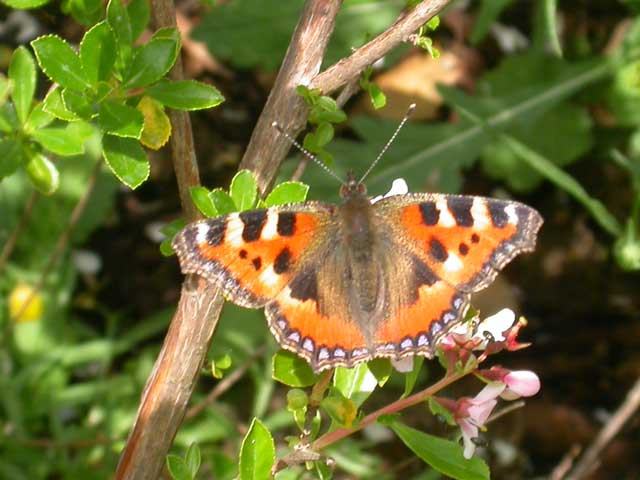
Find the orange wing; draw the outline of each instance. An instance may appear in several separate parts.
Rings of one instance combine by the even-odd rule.
[[[414,294],[391,306],[387,317],[380,322],[376,332],[373,356],[388,356],[397,358],[417,353],[431,356],[440,337],[462,319],[468,307],[470,294],[489,285],[500,270],[519,253],[533,250],[542,219],[536,210],[519,203],[478,197],[431,194],[414,194],[386,198],[375,204],[383,224],[392,232],[397,232],[397,249],[405,253],[396,255],[411,258],[411,269],[398,267],[398,273],[386,275],[402,285],[402,276],[412,279],[407,290]]]
[[[228,299],[241,306],[252,308],[260,308],[279,294],[290,280],[301,258],[313,249],[313,245],[320,236],[320,232],[328,217],[331,206],[313,202],[299,205],[246,211],[192,223],[176,235],[172,245],[178,256],[183,273],[196,273],[220,287]]]

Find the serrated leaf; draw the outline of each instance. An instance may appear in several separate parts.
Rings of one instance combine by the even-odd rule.
[[[80,44],[80,58],[83,71],[88,81],[95,87],[101,81],[105,81],[110,78],[116,58],[116,41],[115,36],[108,23],[103,21],[95,25],[89,30],[85,34]]]
[[[257,183],[251,171],[247,170],[241,170],[233,177],[230,187],[230,194],[237,208],[237,210],[242,211],[250,209],[254,207],[257,197]]]
[[[158,150],[167,142],[170,137],[172,129],[170,120],[167,115],[162,105],[150,97],[143,96],[137,106],[137,109],[141,111],[144,117],[144,126],[140,140],[143,145],[154,150]]]
[[[62,100],[66,108],[80,118],[87,120],[91,119],[98,113],[94,109],[94,105],[90,103],[86,96],[69,89],[64,89],[61,93]]]
[[[408,447],[420,458],[426,463],[436,470],[449,477],[459,480],[489,480],[490,474],[488,466],[479,457],[474,457],[468,460],[464,458],[462,447],[457,443],[427,434],[411,428],[396,421],[391,423],[390,427],[403,442]]]
[[[0,179],[1,179],[14,173],[21,164],[23,156],[20,142],[10,138],[0,139]]]
[[[137,109],[113,100],[107,100],[100,104],[98,115],[98,123],[105,132],[116,136],[139,139],[142,132],[144,120],[143,114]]]
[[[299,388],[310,386],[316,383],[320,377],[314,373],[309,365],[305,360],[293,353],[285,350],[280,350],[273,356],[272,363],[272,378],[277,381],[288,386]]]
[[[170,35],[163,31],[158,37],[153,39],[138,49],[133,59],[123,82],[123,88],[131,89],[148,85],[158,81],[170,70],[174,63],[179,49],[179,42],[175,35]]]
[[[69,121],[73,121],[79,119],[78,115],[77,115],[66,107],[61,94],[61,88],[57,86],[57,88],[50,90],[47,94],[43,102],[43,109],[55,117],[62,120]]]
[[[46,157],[39,153],[33,153],[29,159],[25,168],[32,185],[40,192],[46,195],[50,195],[56,192],[59,186],[59,173],[55,165]]]
[[[144,182],[148,177],[150,172],[150,167],[149,162],[143,149],[137,140],[108,135],[103,136],[103,155],[109,167],[117,178],[132,189],[136,188]]]
[[[170,454],[166,456],[166,464],[170,474],[174,480],[191,480],[194,478],[191,474],[190,470],[184,459],[176,455]]]
[[[66,13],[70,13],[77,22],[85,26],[89,27],[97,23],[104,18],[104,11],[105,7],[101,0],[67,0],[62,3],[62,10]]]
[[[61,156],[69,156],[82,154],[84,151],[84,143],[85,139],[76,135],[75,132],[71,132],[65,128],[61,127],[51,127],[49,128],[42,128],[32,132],[32,138],[40,144],[45,149]]]
[[[146,94],[152,97],[164,105],[168,107],[180,110],[196,110],[213,107],[217,106],[224,101],[224,97],[215,87],[199,82],[193,80],[173,81],[162,79],[154,85],[150,87],[146,90]]]
[[[189,447],[185,455],[185,462],[191,474],[192,478],[196,478],[197,473],[200,468],[201,462],[201,454],[200,449],[197,443],[192,443]]]
[[[76,53],[66,41],[55,35],[46,35],[38,38],[32,41],[31,44],[35,52],[39,65],[46,75],[53,81],[68,89],[79,92],[83,92],[88,87],[88,83],[84,75],[80,59]]]
[[[236,211],[236,206],[232,198],[227,192],[220,188],[215,188],[217,189],[212,190],[209,195],[219,215],[225,215],[232,212]]]
[[[135,41],[144,31],[149,21],[150,13],[149,0],[131,0],[126,7],[129,19],[130,19],[131,33],[132,41]]]
[[[254,418],[242,443],[240,454],[239,467],[239,480],[263,480],[271,478],[271,469],[275,460],[275,447],[273,439],[269,431],[258,419]]]
[[[299,182],[282,182],[274,187],[272,191],[268,195],[265,200],[265,205],[269,207],[277,205],[282,205],[292,203],[296,203],[305,202],[309,188],[306,184]]]
[[[23,46],[16,49],[13,53],[9,67],[8,75],[13,84],[11,95],[18,118],[22,124],[24,124],[31,109],[36,85],[36,71],[35,62],[29,51]]]
[[[122,0],[109,0],[107,7],[107,22],[111,28],[115,36],[118,49],[119,68],[122,69],[127,66],[131,58],[133,38],[132,28],[127,9],[123,5]]]
[[[189,187],[190,196],[194,204],[202,214],[209,218],[215,217],[219,215],[219,214],[212,200],[209,195],[210,192],[205,187],[199,186]]]

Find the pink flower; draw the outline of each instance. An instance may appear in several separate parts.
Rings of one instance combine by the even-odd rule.
[[[478,376],[488,382],[482,390],[473,398],[463,397],[456,401],[445,399],[436,399],[440,405],[452,412],[453,418],[461,430],[464,449],[464,458],[471,458],[476,449],[479,432],[485,430],[485,424],[498,402],[498,397],[507,400],[514,400],[521,397],[528,397],[536,394],[540,388],[540,380],[534,372],[524,370],[520,371],[512,371],[499,367],[492,367],[491,369],[477,372]]]

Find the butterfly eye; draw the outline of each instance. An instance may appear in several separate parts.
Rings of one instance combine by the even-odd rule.
[[[358,193],[362,194],[366,194],[366,187],[364,183],[358,183],[356,187]]]

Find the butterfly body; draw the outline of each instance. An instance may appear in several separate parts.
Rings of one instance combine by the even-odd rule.
[[[339,206],[315,201],[236,213],[190,224],[175,237],[173,244],[184,273],[197,273],[222,288],[228,299],[242,306],[265,309],[270,328],[282,346],[305,357],[316,371],[337,366],[352,366],[375,357],[398,358],[414,354],[432,356],[438,339],[463,318],[471,294],[487,286],[501,268],[520,252],[532,250],[542,219],[536,211],[520,203],[479,197],[433,194],[396,195],[372,203],[362,185],[350,179],[341,189],[343,200]]]

